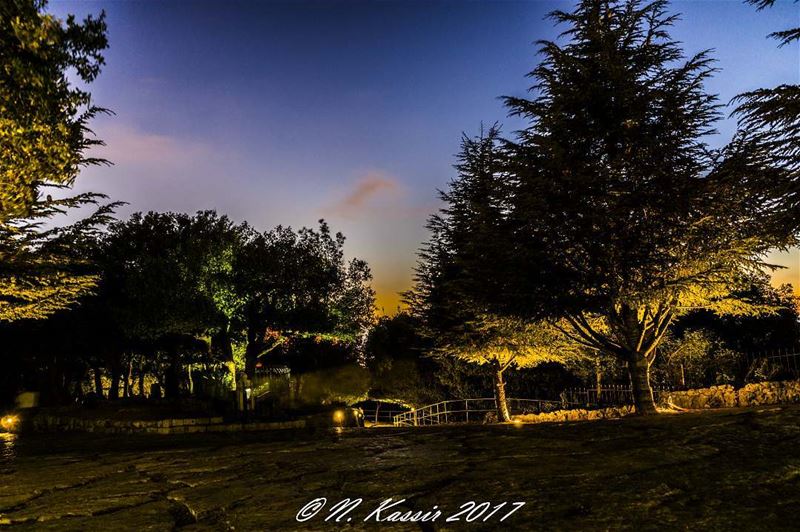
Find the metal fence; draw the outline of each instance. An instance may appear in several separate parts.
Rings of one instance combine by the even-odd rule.
[[[477,398],[444,401],[399,414],[394,416],[393,421],[394,426],[410,426],[433,425],[448,423],[462,423],[483,422],[498,412],[495,398]],[[509,398],[507,401],[509,410],[512,415],[523,414],[531,414],[554,411],[562,408],[561,402],[535,399],[517,399]]]
[[[800,347],[794,348],[773,350],[757,353],[749,353],[746,358],[748,366],[746,376],[747,380],[800,379]]]
[[[633,396],[631,388],[625,385],[611,385],[607,386],[586,388],[570,388],[565,390],[561,395],[561,402],[565,408],[589,408],[603,406],[616,406],[633,404]],[[658,386],[653,386],[654,399],[658,402],[660,394],[667,392],[674,391],[676,387]]]
[[[372,408],[366,409],[362,408],[365,421],[373,423],[385,423],[389,424],[393,423],[395,416],[408,412],[410,410],[404,409],[405,410],[378,408]]]
[[[745,354],[741,359],[743,382],[754,382],[775,380],[800,379],[800,348],[776,350]],[[607,385],[599,388],[595,387],[575,388],[566,389],[561,395],[561,400],[565,408],[585,407],[616,406],[633,404],[632,389],[627,385]],[[690,389],[685,386],[653,386],[654,399],[658,402],[660,395],[672,391]]]

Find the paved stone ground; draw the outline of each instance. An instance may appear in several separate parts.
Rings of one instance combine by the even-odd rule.
[[[411,429],[367,429],[317,434],[290,432],[231,435],[93,437],[89,435],[52,435],[0,440],[0,521],[13,530],[420,530],[601,530],[613,529],[796,530],[800,524],[800,406],[738,409],[664,416],[657,419],[630,419],[561,425],[438,427]],[[363,523],[363,519],[387,497],[408,499],[399,509],[428,511],[435,505],[446,513],[431,523]],[[527,504],[500,524],[503,508],[487,521],[445,523],[466,501],[499,503],[521,501]],[[336,524],[323,521],[332,505],[345,497],[362,497],[366,500]],[[305,524],[294,521],[301,506],[318,497],[328,497],[327,507]]]

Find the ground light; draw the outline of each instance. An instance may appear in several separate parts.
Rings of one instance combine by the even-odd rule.
[[[340,426],[342,425],[345,417],[344,412],[341,410],[336,410],[333,415],[333,419],[336,424]]]
[[[0,421],[0,426],[5,430],[10,432],[15,429],[19,422],[19,417],[12,415],[5,415]]]

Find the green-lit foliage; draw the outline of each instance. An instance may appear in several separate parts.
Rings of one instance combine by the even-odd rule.
[[[791,286],[772,287],[766,274],[750,278],[741,295],[752,301],[777,310],[763,315],[719,315],[704,309],[692,311],[678,319],[672,331],[666,336],[664,345],[660,346],[661,360],[656,363],[660,380],[668,384],[680,384],[685,382],[687,386],[705,386],[717,383],[726,383],[741,386],[754,376],[754,359],[760,354],[766,354],[800,344],[800,300],[793,294]]]
[[[478,315],[474,320],[465,323],[460,335],[454,341],[441,343],[438,352],[480,365],[486,364],[503,369],[513,366],[521,368],[533,367],[543,363],[554,362],[567,364],[580,356],[575,344],[566,341],[556,328],[544,321],[531,323],[512,317],[493,315]]]
[[[50,184],[68,186],[72,184],[81,166],[100,162],[85,155],[88,148],[99,142],[92,138],[88,129],[88,120],[103,110],[92,105],[90,94],[69,82],[70,74],[87,83],[96,78],[103,63],[101,51],[107,47],[105,18],[103,13],[97,18],[90,17],[78,24],[71,15],[64,23],[43,12],[47,2],[40,0],[9,0],[0,6],[0,45],[3,67],[0,71],[0,137],[2,144],[0,155],[0,222],[5,223],[12,219],[30,217],[41,188]]]
[[[23,319],[42,319],[61,309],[67,308],[95,289],[99,276],[89,257],[101,228],[111,221],[113,211],[118,204],[112,203],[99,208],[89,217],[69,226],[45,230],[41,230],[41,219],[35,219],[5,224],[0,223],[0,309],[0,321],[13,321]],[[33,210],[44,219],[52,216],[59,209],[88,204],[96,204],[98,196],[88,194],[83,196],[49,203],[43,206],[36,205]]]
[[[681,338],[668,337],[664,342],[661,349],[664,354],[665,370],[670,373],[669,377],[670,381],[683,386],[699,387],[709,384],[733,384],[738,367],[745,363],[742,355],[726,347],[720,338],[714,333],[707,330],[697,329],[686,331]]]
[[[318,230],[302,228],[298,231],[279,226],[274,230],[252,236],[243,249],[236,268],[236,290],[242,301],[241,322],[247,338],[246,371],[252,376],[259,358],[279,347],[292,337],[312,336],[337,341],[359,341],[374,318],[374,293],[367,283],[372,278],[367,265],[359,260],[345,261],[343,252],[344,238],[341,234],[332,235],[327,224],[321,221]]]

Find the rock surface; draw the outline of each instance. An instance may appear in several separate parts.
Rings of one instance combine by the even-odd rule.
[[[661,406],[675,406],[688,409],[719,408],[742,406],[758,406],[782,404],[800,403],[800,381],[781,381],[777,382],[764,382],[748,384],[738,390],[729,385],[714,386],[707,388],[668,392],[661,392]]]
[[[631,406],[620,406],[600,409],[577,409],[559,410],[537,414],[529,414],[513,416],[514,422],[531,423],[547,423],[577,421],[585,421],[607,419],[615,419],[633,414],[635,409]]]
[[[661,400],[662,406],[667,406],[672,405],[688,409],[719,408],[733,407],[738,406],[737,390],[732,385],[721,385],[705,388],[682,391],[661,392]],[[759,384],[755,386],[760,386],[763,384]]]
[[[379,530],[605,530],[610,529],[787,530],[797,525],[800,488],[800,406],[702,411],[647,419],[632,417],[590,423],[366,429],[317,433],[290,431],[260,433],[153,436],[119,436],[86,434],[11,436],[0,439],[0,521],[12,530],[376,530],[379,526],[362,521],[383,498],[406,498],[401,510],[429,510],[435,505],[446,514],[433,523],[383,523]],[[468,501],[498,503],[521,501],[527,504],[506,520],[446,523],[444,519]],[[351,514],[352,522],[324,522],[332,505],[346,497],[365,499]],[[324,511],[305,523],[294,520],[302,506],[319,496],[328,498]]]

